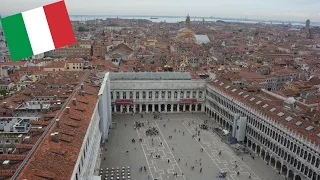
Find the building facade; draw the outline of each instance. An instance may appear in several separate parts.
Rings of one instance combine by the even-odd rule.
[[[320,161],[319,148],[319,144],[313,143],[294,132],[278,122],[274,120],[275,116],[270,116],[267,113],[276,112],[276,108],[271,107],[267,104],[251,96],[239,89],[233,88],[221,82],[221,83],[216,80],[216,83],[211,85],[207,84],[206,95],[206,107],[205,111],[208,115],[210,117],[224,128],[231,132],[232,136],[243,142],[254,153],[275,169],[277,171],[288,179],[293,180],[299,180],[303,179],[314,180],[320,180],[319,165]],[[279,112],[276,116],[283,119],[283,121],[288,122],[292,121],[295,117],[288,116],[287,113]],[[238,100],[235,96],[245,99],[256,107],[261,106],[262,109],[266,109],[269,111],[259,111],[249,106],[248,104]],[[313,125],[306,128],[307,131],[311,131],[314,129]],[[318,134],[316,138],[320,138],[320,134]]]
[[[73,180],[90,180],[94,179],[94,171],[101,168],[96,167],[96,162],[100,155],[100,142],[104,142],[104,141],[108,136],[108,131],[112,121],[111,113],[110,88],[110,84],[109,73],[106,73],[103,78],[100,89],[98,95],[98,100],[95,107],[92,115],[91,120],[83,140],[82,146],[78,155],[78,158],[73,171],[71,178]]]
[[[112,112],[119,113],[131,113],[154,112],[204,112],[205,108],[204,101],[205,103],[205,80],[192,80],[189,73],[175,73],[167,72],[165,73],[111,73],[111,90]]]

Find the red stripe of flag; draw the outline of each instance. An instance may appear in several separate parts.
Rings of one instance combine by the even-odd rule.
[[[55,47],[55,48],[59,48],[68,45],[76,43],[76,41],[72,27],[66,7],[65,3],[64,1],[60,1],[55,3],[44,6],[43,7],[47,20],[52,37]]]

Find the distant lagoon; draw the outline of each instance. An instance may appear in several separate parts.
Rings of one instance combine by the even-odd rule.
[[[160,22],[175,23],[183,21],[185,21],[186,17],[172,16],[121,16],[109,15],[111,16],[105,15],[76,15],[70,15],[70,19],[74,21],[81,21],[99,19],[113,18],[128,19],[142,19],[149,20],[153,22]],[[295,26],[305,26],[305,22],[282,21],[278,21],[258,20],[240,19],[226,18],[208,17],[204,17],[204,21],[214,21],[221,20],[227,22],[247,23],[252,24],[259,24],[257,23],[266,24],[286,24],[286,25],[290,23]],[[191,21],[202,21],[203,17],[191,17]],[[319,26],[320,24],[318,23],[310,23],[315,26]]]
[[[131,19],[142,19],[149,20],[153,22],[160,22],[175,23],[183,21],[185,21],[186,17],[176,16],[127,16],[121,15],[123,16],[109,15],[70,15],[70,19],[73,21],[83,21],[88,20],[101,19],[105,20],[106,18],[110,18]],[[254,24],[259,24],[257,23],[264,24],[284,24],[286,25],[290,23],[294,26],[305,26],[305,22],[281,21],[260,20],[239,19],[229,18],[208,17],[204,17],[204,21],[215,21],[219,20],[227,22],[245,23]],[[203,17],[191,17],[191,21],[202,21]],[[320,26],[320,22],[311,22],[311,25],[316,26]],[[0,25],[1,27],[1,23],[0,21]]]

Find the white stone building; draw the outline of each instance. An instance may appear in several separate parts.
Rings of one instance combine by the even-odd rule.
[[[263,99],[248,93],[242,90],[219,81],[215,80],[212,84],[207,84],[206,95],[206,113],[215,121],[219,123],[222,127],[230,132],[232,136],[246,145],[251,151],[261,158],[268,164],[285,177],[290,180],[299,180],[303,179],[310,180],[320,180],[320,148],[319,143],[320,135],[318,125],[302,125],[309,123],[299,119],[301,116],[296,116],[282,108],[272,106],[271,103],[267,103]],[[302,137],[301,132],[304,132]]]
[[[112,112],[119,113],[131,113],[154,112],[162,112],[166,113],[175,112],[204,112],[205,108],[205,88],[206,80],[193,80],[189,73],[173,72],[150,73],[148,72],[141,72],[137,73],[110,73],[111,83],[111,88]]]

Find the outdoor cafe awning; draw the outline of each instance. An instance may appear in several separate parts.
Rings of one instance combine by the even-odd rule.
[[[133,100],[127,99],[117,99],[116,102],[116,104],[120,104],[118,105],[125,104],[133,104]]]

